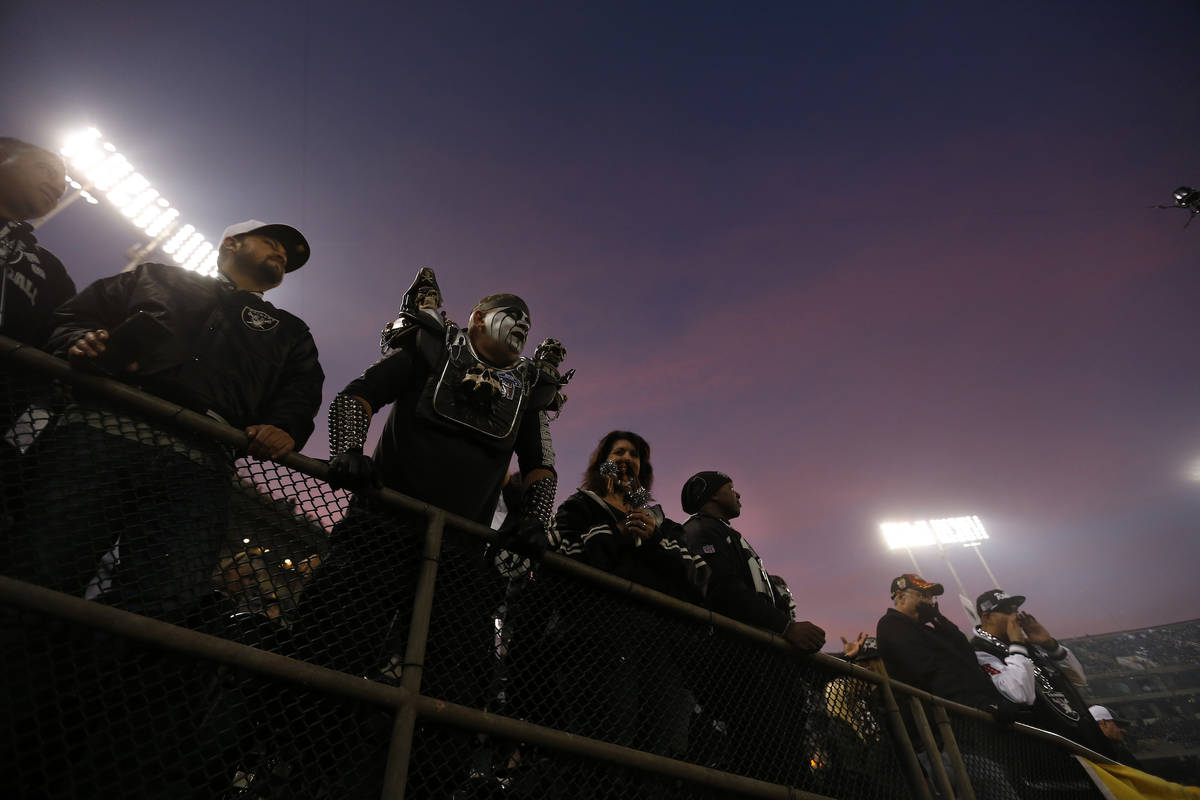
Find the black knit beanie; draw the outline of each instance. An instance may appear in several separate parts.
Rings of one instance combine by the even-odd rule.
[[[685,482],[681,494],[681,504],[685,513],[694,514],[718,491],[725,485],[732,482],[732,478],[726,474],[718,471],[702,471],[692,476]]]

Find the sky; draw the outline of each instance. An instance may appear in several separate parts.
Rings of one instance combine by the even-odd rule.
[[[574,489],[596,442],[610,429],[633,429],[651,442],[657,500],[680,522],[679,489],[690,473],[711,468],[731,474],[745,506],[735,525],[794,590],[801,616],[825,628],[831,641],[870,629],[889,604],[890,579],[913,568],[907,554],[886,550],[879,522],[979,514],[991,537],[981,549],[996,578],[1058,637],[1098,633],[1195,618],[1200,512],[1200,227],[1170,205],[1176,186],[1200,184],[1195,51],[1200,15],[1196,2],[833,3],[547,2],[389,4],[314,0],[177,3],[9,0],[0,11],[5,81],[0,132],[56,147],[66,132],[93,124],[208,238],[247,217],[296,225],[310,241],[313,259],[267,298],[310,324],[326,374],[325,403],[378,356],[377,340],[419,267],[435,268],[451,318],[464,321],[477,298],[496,291],[518,292],[532,307],[531,339],[560,338],[576,374],[553,430],[562,500]],[[74,203],[38,231],[81,287],[120,270],[137,233],[110,206]],[[933,550],[913,551],[924,576],[946,584],[948,615],[965,628],[950,567]],[[955,548],[947,556],[972,598],[992,585],[974,552]],[[327,457],[325,408],[303,453]]]

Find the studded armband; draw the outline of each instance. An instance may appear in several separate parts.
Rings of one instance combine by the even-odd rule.
[[[530,484],[525,490],[522,501],[522,516],[538,519],[548,526],[551,520],[557,484],[557,476],[551,475],[539,479]]]
[[[362,403],[350,395],[338,394],[330,404],[329,415],[330,456],[336,456],[351,450],[361,452],[366,440],[370,422],[370,415]]]

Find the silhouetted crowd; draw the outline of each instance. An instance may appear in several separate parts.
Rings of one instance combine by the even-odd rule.
[[[584,468],[582,484],[556,507],[559,478],[550,426],[566,403],[565,345],[547,337],[526,357],[532,314],[522,297],[509,292],[491,293],[472,306],[462,327],[448,317],[434,271],[421,269],[381,341],[381,356],[338,393],[328,409],[330,485],[351,492],[345,513],[330,531],[328,554],[272,570],[262,549],[231,550],[227,539],[235,457],[276,460],[303,447],[314,429],[324,378],[315,342],[304,321],[263,298],[309,261],[309,243],[294,226],[250,220],[230,225],[220,237],[215,278],[158,263],[142,264],[77,292],[61,263],[37,243],[28,221],[49,212],[63,195],[65,167],[58,155],[18,140],[0,138],[0,258],[4,266],[1,334],[61,357],[75,370],[121,381],[244,433],[242,449],[128,412],[115,403],[72,395],[6,371],[0,457],[5,476],[3,531],[7,574],[80,597],[293,655],[345,672],[403,684],[414,574],[395,565],[418,562],[427,524],[423,515],[397,513],[381,536],[379,490],[390,489],[499,531],[481,568],[481,549],[447,538],[438,580],[486,588],[434,620],[471,643],[460,672],[494,676],[492,685],[467,685],[429,669],[423,691],[476,708],[496,703],[511,653],[527,647],[548,665],[593,634],[547,614],[533,643],[505,624],[514,607],[528,607],[540,560],[551,551],[778,636],[797,653],[817,653],[826,643],[825,631],[798,616],[791,590],[733,524],[743,507],[732,476],[717,469],[700,469],[678,489],[686,521],[670,520],[656,501],[650,443],[632,430],[615,430],[601,437]],[[1022,607],[1026,598],[991,589],[976,600],[979,624],[969,637],[937,610],[943,586],[906,573],[890,583],[891,604],[873,636],[844,640],[843,657],[944,698],[1053,731],[1104,755],[1125,756],[1077,693],[1085,680],[1079,660]],[[606,724],[609,739],[682,758],[696,746],[696,708],[709,708],[708,724],[752,741],[796,711],[784,703],[757,719],[690,680],[687,669],[634,624],[608,640],[625,680],[595,672],[569,688],[596,706],[618,710]],[[813,690],[830,722],[822,754],[803,756],[817,765],[841,742],[865,745],[880,741],[885,723],[878,691],[861,679],[837,678]],[[1017,797],[1009,779],[983,753],[962,754],[980,797]],[[926,769],[946,758],[922,745],[908,709],[903,712]],[[390,406],[374,453],[364,453],[372,420]],[[557,724],[602,736],[559,708]],[[346,755],[331,736],[328,761]],[[520,471],[507,475],[514,454]]]

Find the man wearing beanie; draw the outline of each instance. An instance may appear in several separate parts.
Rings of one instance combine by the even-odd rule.
[[[707,598],[711,610],[742,622],[764,628],[780,635],[804,653],[819,651],[825,641],[825,631],[810,622],[794,620],[788,606],[788,598],[783,597],[773,588],[771,579],[754,549],[728,522],[740,515],[741,505],[740,497],[728,475],[714,470],[694,474],[684,485],[681,495],[682,509],[691,516],[684,525],[684,539],[690,551],[704,558],[712,570]]]

